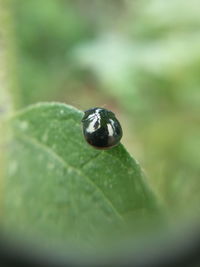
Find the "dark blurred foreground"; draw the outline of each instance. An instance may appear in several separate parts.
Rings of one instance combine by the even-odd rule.
[[[143,249],[137,250],[136,251],[131,249],[131,245],[117,254],[114,254],[108,257],[103,257],[102,255],[98,255],[94,258],[88,258],[79,255],[73,256],[68,252],[61,253],[55,250],[51,251],[45,249],[41,247],[37,247],[32,244],[24,244],[9,238],[7,236],[1,235],[0,244],[0,262],[1,266],[11,267],[18,266],[37,267],[35,266],[48,267],[77,267],[88,266],[107,267],[129,266],[140,267],[196,267],[200,265],[200,229],[194,226],[192,230],[188,228],[180,232],[172,233],[165,239],[148,242]],[[75,255],[74,251],[72,255]]]

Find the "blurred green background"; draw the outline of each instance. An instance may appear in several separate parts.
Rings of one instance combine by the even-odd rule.
[[[131,154],[138,159],[147,174],[148,179],[153,189],[159,197],[166,208],[172,220],[181,220],[188,214],[192,216],[200,213],[200,88],[200,21],[199,12],[200,4],[198,0],[185,1],[179,0],[168,1],[162,0],[59,0],[11,0],[11,9],[16,59],[15,65],[16,81],[14,89],[16,108],[24,107],[30,104],[42,101],[60,101],[84,110],[96,106],[103,106],[113,110],[121,121],[124,131],[123,143]]]

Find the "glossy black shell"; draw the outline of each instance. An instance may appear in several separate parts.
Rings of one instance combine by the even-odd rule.
[[[119,143],[122,136],[122,130],[121,126],[119,122],[116,118],[114,113],[106,109],[97,107],[85,111],[84,117],[83,117],[82,121],[83,129],[83,133],[85,138],[88,143],[96,148],[101,149],[107,149],[117,145]]]

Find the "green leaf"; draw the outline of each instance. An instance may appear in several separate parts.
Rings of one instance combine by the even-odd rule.
[[[12,138],[10,142],[10,160],[8,166],[8,177],[5,183],[6,192],[5,197],[5,216],[6,228],[21,233],[39,236],[46,240],[54,240],[90,244],[108,239],[128,230],[132,233],[137,232],[140,226],[145,225],[161,215],[154,197],[147,185],[137,162],[132,159],[122,145],[116,147],[109,150],[97,150],[87,144],[82,134],[81,124],[82,112],[70,106],[56,103],[45,103],[32,106],[17,114],[11,121],[11,130]]]

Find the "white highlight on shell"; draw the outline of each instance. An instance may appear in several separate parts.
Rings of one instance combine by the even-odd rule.
[[[85,130],[89,133],[92,133],[98,129],[100,128],[101,117],[100,114],[100,109],[97,109],[94,114],[89,115],[88,118],[89,119],[92,121],[90,122],[88,128]],[[99,124],[97,128],[94,127],[94,126],[98,121],[98,125]]]
[[[107,124],[108,134],[109,136],[113,136],[114,135],[114,131],[112,125],[111,124]]]
[[[113,129],[114,127],[114,121],[111,119],[108,120],[111,122]]]
[[[110,123],[111,124],[107,124],[109,136],[114,136],[114,134],[115,124],[114,126],[115,122],[111,119],[109,119]]]
[[[91,120],[96,116],[96,112],[92,114],[91,114],[86,118],[90,120]]]

